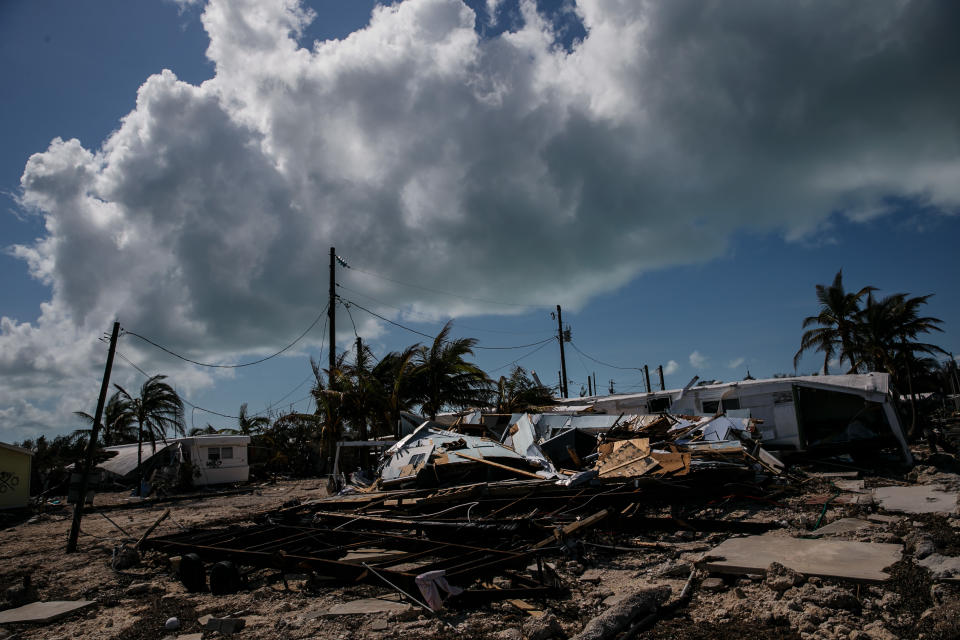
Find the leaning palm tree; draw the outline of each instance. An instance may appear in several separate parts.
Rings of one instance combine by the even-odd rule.
[[[818,315],[805,318],[802,326],[806,330],[801,339],[801,345],[794,357],[794,369],[798,366],[804,352],[810,349],[824,352],[823,374],[829,374],[829,362],[837,355],[841,362],[846,358],[850,363],[850,373],[856,372],[857,366],[855,333],[861,298],[876,289],[869,286],[863,288],[856,293],[848,292],[844,289],[841,269],[830,286],[816,284],[816,295],[820,305],[820,311]],[[807,329],[812,326],[816,328]]]
[[[105,405],[103,413],[101,438],[103,446],[109,446],[130,443],[137,440],[137,428],[133,419],[127,408],[127,399],[118,391],[111,396]],[[82,411],[78,411],[73,413],[87,422],[91,428],[74,430],[74,435],[80,437],[89,437],[94,420],[94,416]]]
[[[471,338],[450,339],[452,320],[443,327],[430,346],[421,346],[415,355],[413,373],[416,380],[417,395],[424,414],[435,420],[438,412],[446,406],[461,408],[473,405],[485,404],[489,398],[491,381],[479,367],[467,361],[465,357],[472,354],[476,340]]]
[[[138,481],[137,494],[141,495],[143,477],[142,460],[142,450],[144,439],[148,438],[155,453],[157,438],[166,442],[166,431],[171,430],[176,434],[185,435],[183,403],[174,389],[163,381],[167,376],[156,375],[149,378],[142,386],[138,397],[134,397],[119,385],[115,385],[127,402],[127,410],[132,420],[136,422],[138,431]]]

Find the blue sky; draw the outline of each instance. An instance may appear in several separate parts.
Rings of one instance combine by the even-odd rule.
[[[927,311],[945,322],[934,342],[959,354],[958,155],[957,44],[938,29],[951,4],[851,9],[730,9],[629,7],[620,16],[594,2],[530,4],[408,0],[368,25],[374,2],[306,2],[316,16],[292,15],[279,3],[242,5],[108,2],[66,3],[7,2],[0,6],[0,71],[3,75],[0,238],[6,250],[0,256],[0,365],[7,383],[0,397],[0,440],[70,430],[72,410],[92,411],[106,348],[96,340],[118,316],[122,324],[195,359],[232,364],[278,350],[299,334],[326,304],[326,254],[331,244],[356,270],[340,270],[341,296],[424,333],[433,334],[451,314],[457,334],[475,336],[484,347],[534,343],[554,334],[553,305],[562,303],[577,348],[597,360],[625,367],[674,363],[666,384],[680,387],[694,375],[725,380],[791,371],[803,317],[816,312],[814,289],[842,268],[849,288],[874,285],[884,292],[934,293]],[[321,324],[289,355],[231,373],[187,367],[127,336],[120,351],[150,373],[165,373],[193,404],[233,416],[239,407],[310,410],[308,355],[326,363]],[[338,314],[339,348],[348,348],[356,329],[379,355],[423,339],[353,308]],[[478,350],[479,366],[506,374],[512,359],[554,384],[560,361],[555,343],[541,349]],[[606,367],[567,349],[572,395],[593,371],[603,389],[612,377],[618,391],[641,389],[639,372]],[[833,63],[789,43],[806,43],[819,31]],[[120,359],[113,380],[136,387],[141,376]],[[190,410],[188,423],[226,426],[230,419]],[[876,33],[899,33],[899,47],[873,51]],[[812,373],[820,362],[811,354],[799,370]]]

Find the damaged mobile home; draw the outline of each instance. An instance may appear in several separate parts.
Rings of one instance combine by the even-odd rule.
[[[193,437],[173,438],[158,442],[154,447],[151,443],[118,445],[103,448],[111,457],[97,467],[106,473],[107,478],[123,483],[135,482],[138,474],[138,446],[142,451],[143,477],[148,480],[155,475],[177,478],[182,465],[191,464],[192,485],[199,486],[244,482],[249,479],[248,447],[251,437],[243,435],[206,435]]]
[[[856,449],[898,446],[909,464],[910,452],[889,385],[889,373],[859,374],[777,378],[704,385],[657,392],[561,400],[558,409],[567,406],[574,410],[611,414],[668,412],[672,414],[711,415],[721,412],[730,417],[736,416],[756,419],[763,444],[766,449],[785,453],[815,451],[826,454]]]

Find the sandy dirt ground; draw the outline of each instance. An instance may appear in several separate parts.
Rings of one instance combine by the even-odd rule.
[[[830,640],[894,640],[898,638],[946,639],[960,637],[960,588],[955,581],[936,579],[916,562],[931,555],[960,556],[960,521],[957,516],[892,514],[882,524],[837,538],[902,544],[905,558],[891,569],[891,579],[880,585],[799,576],[787,570],[777,575],[711,576],[694,564],[731,534],[683,530],[627,536],[599,526],[585,538],[584,554],[575,560],[557,558],[550,560],[571,591],[568,598],[532,603],[532,613],[504,601],[464,611],[443,611],[435,616],[414,606],[403,611],[332,616],[326,613],[336,604],[372,597],[395,597],[388,589],[365,585],[326,585],[295,574],[279,581],[274,573],[263,571],[249,575],[249,589],[228,596],[188,593],[172,572],[166,556],[147,552],[140,564],[115,572],[110,560],[124,541],[138,538],[168,506],[172,514],[151,535],[163,535],[191,527],[239,523],[293,499],[306,500],[324,496],[323,481],[314,479],[255,486],[248,494],[199,497],[181,501],[91,512],[84,516],[79,553],[65,554],[71,510],[57,507],[0,532],[0,609],[31,600],[94,600],[94,606],[64,619],[43,625],[7,625],[0,630],[0,638],[175,639],[203,632],[203,638],[222,637],[219,632],[202,630],[199,619],[206,615],[243,618],[246,627],[231,637],[242,639],[293,638],[497,638],[503,640],[543,640],[576,637],[588,622],[639,589],[668,586],[671,595],[653,622],[633,637],[666,638],[822,638]],[[821,525],[845,517],[877,514],[873,504],[838,504],[827,508],[811,503],[810,496],[834,493],[831,481],[812,479],[800,493],[770,502],[738,499],[705,507],[704,513],[729,519],[776,523],[777,529],[769,535],[806,536],[822,513]],[[957,460],[946,456],[929,457],[920,452],[921,463],[907,474],[861,475],[869,486],[929,484],[960,488]],[[132,502],[126,493],[98,494],[96,505],[118,505]],[[682,601],[678,598],[693,571],[690,597]],[[175,616],[181,625],[177,630],[165,630],[165,622]],[[618,549],[637,542],[649,545],[634,551]],[[30,575],[28,590],[22,581]]]

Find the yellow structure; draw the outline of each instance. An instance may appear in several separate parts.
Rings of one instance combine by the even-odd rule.
[[[29,501],[30,491],[31,466],[33,453],[29,450],[0,442],[0,509],[17,508],[26,507]]]

